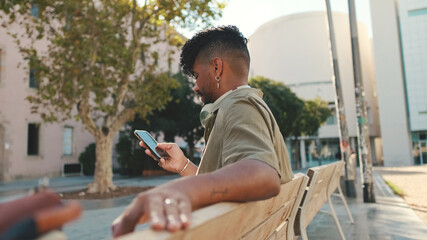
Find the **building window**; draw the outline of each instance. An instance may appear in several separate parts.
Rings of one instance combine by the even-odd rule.
[[[34,68],[30,68],[29,77],[29,87],[32,88],[38,88],[37,80],[35,76],[35,74],[36,70]]]
[[[325,123],[327,125],[336,125],[337,123],[337,118],[335,109],[334,104],[335,103],[329,103],[328,106],[329,107],[331,111],[331,115],[328,118]]]
[[[39,16],[39,11],[38,4],[32,4],[31,11],[31,16],[38,18]]]
[[[336,125],[337,123],[337,118],[335,108],[335,104],[334,102],[330,102],[328,103],[328,107],[331,111],[331,114],[328,118],[325,123],[325,125]]]
[[[73,128],[71,127],[64,127],[63,132],[63,155],[66,156],[71,156],[73,153]]]
[[[39,124],[33,123],[29,123],[28,126],[28,136],[27,151],[27,155],[39,155]]]
[[[408,16],[410,17],[422,15],[426,15],[427,13],[427,8],[423,8],[421,9],[417,9],[409,11],[408,12]]]
[[[326,121],[326,125],[336,125],[337,123],[336,118],[336,114],[333,112],[328,118]]]

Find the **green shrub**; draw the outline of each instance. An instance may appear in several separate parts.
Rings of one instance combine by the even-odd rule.
[[[96,156],[96,144],[94,143],[90,143],[80,155],[79,157],[79,161],[82,165],[83,169],[83,174],[86,175],[94,175],[95,166]]]
[[[135,176],[141,176],[143,170],[148,170],[161,169],[156,162],[152,158],[145,154],[144,149],[138,145],[138,140],[132,135],[131,137],[125,134],[120,137],[118,142],[115,147],[117,155],[118,155],[117,160],[121,167],[120,172],[122,175]]]

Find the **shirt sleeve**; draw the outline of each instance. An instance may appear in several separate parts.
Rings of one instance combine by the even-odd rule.
[[[261,161],[276,169],[279,175],[281,176],[278,160],[270,133],[269,128],[272,124],[267,122],[269,118],[265,118],[265,113],[262,113],[260,109],[255,106],[250,102],[246,101],[238,101],[231,106],[226,113],[224,129],[222,156],[223,166],[245,159],[253,159]]]

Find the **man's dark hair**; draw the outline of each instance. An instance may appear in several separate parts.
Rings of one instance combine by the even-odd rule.
[[[198,33],[192,38],[186,42],[182,49],[180,60],[180,64],[185,74],[194,77],[193,66],[197,57],[202,55],[210,60],[216,54],[223,56],[232,56],[242,59],[249,70],[250,55],[247,46],[248,41],[242,34],[236,26],[228,25],[230,26],[221,26],[205,30]]]

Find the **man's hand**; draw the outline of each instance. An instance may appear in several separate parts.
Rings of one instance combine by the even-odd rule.
[[[190,223],[191,205],[189,198],[181,192],[175,189],[163,188],[155,189],[139,194],[118,218],[113,222],[112,227],[113,237],[117,237],[133,231],[138,223],[149,221],[151,226],[155,230],[166,230],[174,232],[188,227]]]
[[[159,166],[168,171],[176,173],[180,173],[187,163],[187,159],[182,151],[177,144],[173,143],[160,143],[156,146],[165,152],[171,157],[165,158],[161,158],[158,163]],[[187,166],[188,170],[184,175],[195,175],[197,168],[193,163],[191,167]],[[146,148],[145,153],[154,159],[156,158],[154,156],[143,141],[139,143],[141,147]]]

